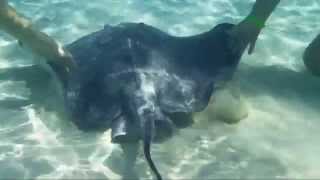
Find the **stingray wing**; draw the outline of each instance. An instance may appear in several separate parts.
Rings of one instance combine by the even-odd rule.
[[[120,116],[122,112],[121,107],[121,96],[119,96],[118,91],[123,83],[130,80],[131,76],[125,73],[123,74],[119,73],[129,70],[129,65],[125,62],[126,60],[125,54],[127,52],[121,45],[123,38],[114,38],[119,35],[117,34],[117,28],[107,27],[100,31],[95,32],[80,39],[67,46],[68,49],[72,54],[79,68],[70,74],[67,84],[65,96],[66,102],[71,118],[81,130],[95,130],[99,129],[104,130],[111,127],[112,121]]]
[[[220,24],[209,31],[195,36],[175,38],[161,48],[161,54],[167,58],[161,58],[167,60],[164,67],[166,69],[167,77],[163,77],[159,84],[159,100],[163,110],[167,112],[188,112],[186,113],[201,111],[206,107],[215,88],[224,82],[231,79],[243,52],[241,51],[235,52],[231,51],[230,46],[231,38],[227,32],[234,26],[231,24]]]

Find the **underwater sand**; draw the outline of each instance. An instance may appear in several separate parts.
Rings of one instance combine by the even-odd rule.
[[[172,139],[162,144],[152,145],[152,156],[163,177],[173,179],[191,179],[262,178],[266,179],[287,178],[320,179],[320,173],[320,131],[320,78],[316,78],[305,72],[301,58],[304,48],[320,31],[320,0],[283,0],[269,20],[260,37],[253,55],[244,55],[235,78],[250,109],[249,116],[238,124],[228,125],[214,119],[210,110],[198,117],[193,127],[182,130]],[[30,97],[30,91],[24,81],[15,81],[9,78],[0,77],[0,179],[44,179],[86,179],[119,178],[117,171],[121,165],[121,151],[118,146],[110,143],[110,133],[85,133],[80,131],[71,123],[63,119],[54,109],[60,109],[61,102],[55,98],[55,90],[38,95],[47,98],[48,103],[55,104],[52,111],[42,109],[31,105],[19,108],[12,102],[27,101]],[[183,36],[196,34],[208,30],[218,23],[226,22],[237,23],[248,13],[254,1],[228,0],[90,0],[10,0],[11,4],[20,12],[33,19],[37,28],[46,32],[63,43],[69,43],[84,35],[102,28],[104,24],[117,24],[121,22],[142,22],[153,25],[174,35]],[[16,41],[5,33],[0,33],[0,73],[10,68],[25,66],[36,63],[33,56],[27,51],[18,46]],[[141,152],[137,164],[137,170],[141,178],[151,178],[152,176]],[[30,73],[30,78],[34,78],[36,84],[42,78]]]

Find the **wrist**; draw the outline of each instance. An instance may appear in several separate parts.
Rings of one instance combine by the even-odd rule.
[[[244,20],[251,24],[260,29],[264,28],[265,26],[266,18],[261,17],[253,15],[250,15]]]

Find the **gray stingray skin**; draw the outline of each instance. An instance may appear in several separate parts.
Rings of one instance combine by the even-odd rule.
[[[170,137],[181,122],[191,118],[181,118],[175,120],[173,115],[179,113],[186,116],[194,112],[202,111],[206,106],[217,84],[221,81],[229,80],[236,68],[243,52],[231,52],[229,48],[230,38],[226,31],[232,28],[233,24],[220,24],[209,31],[198,35],[187,37],[174,37],[151,26],[140,23],[125,23],[115,26],[106,26],[101,30],[88,35],[65,47],[71,52],[78,66],[64,81],[65,87],[65,101],[70,117],[81,130],[101,130],[112,129],[112,141],[116,143],[128,143],[143,140],[147,152],[150,147],[150,141],[160,141]]]

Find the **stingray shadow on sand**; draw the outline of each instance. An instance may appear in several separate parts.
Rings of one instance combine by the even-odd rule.
[[[273,96],[273,98],[280,99],[287,101],[295,101],[293,100],[303,101],[304,105],[308,106],[310,108],[314,108],[319,106],[318,93],[320,90],[319,78],[306,71],[296,71],[289,69],[285,67],[275,65],[267,66],[254,66],[244,64],[239,66],[239,70],[236,75],[239,76],[239,83],[242,93],[248,96],[259,96],[264,95]]]

